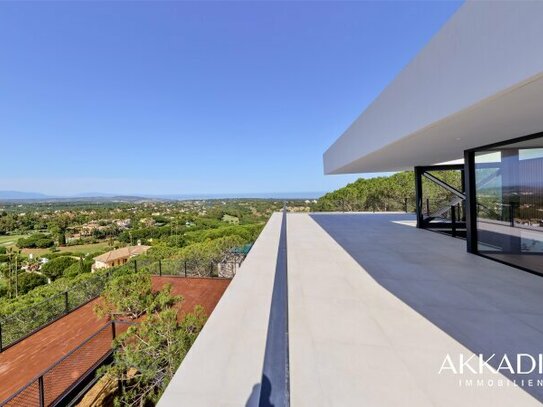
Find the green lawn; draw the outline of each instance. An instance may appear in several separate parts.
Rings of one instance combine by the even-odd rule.
[[[30,235],[1,235],[0,238],[0,246],[10,246],[15,245],[17,241],[20,238],[27,237]]]
[[[237,217],[226,214],[224,214],[222,218],[222,221],[232,224],[239,224],[239,218]]]
[[[62,247],[57,248],[62,252],[83,253],[83,254],[90,253],[92,254],[100,251],[109,250],[114,250],[108,244],[107,242],[99,242],[101,243],[86,244],[70,246]],[[50,253],[50,249],[22,249],[22,253],[27,255],[31,253],[35,256],[40,256],[47,253]]]

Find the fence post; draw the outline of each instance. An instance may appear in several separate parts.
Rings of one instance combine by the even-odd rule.
[[[213,262],[210,262],[210,269],[209,276],[212,277],[213,277]]]
[[[44,387],[44,383],[43,376],[40,376],[38,379],[39,399],[39,406],[41,407],[45,407],[45,400]]]
[[[161,260],[158,261],[159,269],[159,276],[162,276],[162,267]]]
[[[405,213],[408,213],[408,198],[404,198],[404,205]]]
[[[187,276],[187,262],[185,259],[184,264],[184,275],[186,279]]]
[[[134,260],[134,270],[136,274],[138,270],[137,267],[137,260]]]
[[[114,340],[116,337],[116,330],[115,321],[113,321],[115,320],[111,321],[112,327],[112,336]]]
[[[65,291],[64,294],[65,310],[66,315],[69,311],[69,306],[68,295],[68,291]]]
[[[428,197],[426,200],[426,204],[427,216],[430,216],[430,205]]]
[[[3,350],[2,339],[2,326],[0,322],[0,354]]]
[[[456,237],[456,208],[453,204],[453,206],[451,206],[451,214],[452,232],[452,237]]]

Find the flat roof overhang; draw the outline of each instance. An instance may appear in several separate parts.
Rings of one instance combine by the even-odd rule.
[[[465,150],[543,131],[543,53],[540,48],[543,41],[543,2],[466,2],[419,54],[324,154],[324,174],[362,173],[406,170],[418,165],[430,165],[462,158]]]

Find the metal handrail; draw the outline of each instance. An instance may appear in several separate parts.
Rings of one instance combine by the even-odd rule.
[[[359,211],[376,212],[375,207],[370,204],[369,205],[365,199],[350,199],[346,198],[342,199],[336,199],[331,201],[335,207],[328,210],[334,212],[348,212]],[[415,201],[414,197],[405,197],[403,198],[399,198],[395,200],[391,200],[385,203],[383,210],[378,210],[381,212],[396,212],[401,211],[406,213],[413,212],[415,208]],[[354,206],[357,209],[353,209]],[[414,209],[411,212],[410,209]]]
[[[113,320],[108,322],[73,349],[46,369],[37,375],[10,397],[0,403],[0,407],[4,406],[8,404],[24,392],[24,391],[37,382],[38,384],[40,407],[44,406],[45,395],[44,380],[43,380],[45,376],[62,363],[74,355],[78,351],[111,326],[111,336],[112,342],[116,337],[116,324],[133,325],[137,325],[137,322],[133,322],[116,320]],[[58,396],[56,398],[51,405],[57,404],[77,386],[91,372],[113,352],[112,346],[111,349],[104,354],[98,356],[96,362],[85,372]]]
[[[12,314],[6,316],[0,317],[0,352],[1,352],[49,325],[64,316],[77,309],[98,297],[101,294],[93,295],[74,306],[70,305],[70,292],[74,295],[79,289],[84,288],[83,293],[86,298],[90,290],[88,290],[89,283],[95,284],[103,282],[104,286],[109,275],[100,274],[88,280],[80,282],[74,285],[69,289],[51,296],[43,300],[33,304],[25,308],[19,310]],[[5,343],[5,335],[6,337],[5,327],[10,323],[15,323],[19,320],[21,315],[32,313],[35,317],[36,311],[34,310],[46,309],[50,310],[50,307],[45,307],[55,300],[63,297],[62,303],[57,312],[50,315],[44,323],[31,328],[26,332],[18,336],[17,338]]]
[[[89,279],[76,284],[66,291],[55,294],[43,300],[17,311],[14,313],[0,318],[0,353],[47,326],[100,296],[101,288],[95,295],[90,289],[81,291],[86,300],[74,306],[70,302],[70,293],[76,293],[81,288],[88,288],[90,282],[93,284],[104,279],[104,286],[113,274],[109,272],[105,274],[99,274],[94,278]],[[176,260],[172,258],[172,261],[182,268],[177,268],[175,272],[171,273],[163,270],[163,260],[145,262],[143,261],[134,259],[131,263],[135,271],[145,268],[152,274],[163,276],[175,276],[194,277],[194,270],[190,271],[191,268],[202,266],[206,269],[204,273],[196,273],[199,277],[229,278],[231,277],[215,277],[214,273],[217,269],[218,265],[228,263],[223,261],[215,261],[200,264],[182,259]],[[17,338],[5,343],[7,324],[17,321],[17,316],[27,313],[31,313],[41,309],[50,309],[47,304],[60,297],[64,297],[63,304],[59,309],[58,313],[52,315],[43,323],[18,336]],[[127,265],[123,265],[118,268],[111,269],[113,272],[118,269]],[[237,267],[233,268],[235,274]]]
[[[440,186],[451,193],[462,199],[466,199],[466,195],[462,192],[450,185],[443,181],[439,178],[427,172],[423,172],[422,175],[431,181]]]
[[[28,307],[17,311],[7,316],[0,316],[0,323],[8,319],[13,319],[16,315],[21,313],[25,311],[26,309],[30,308],[39,307],[57,297],[64,296],[71,291],[72,291],[78,287],[88,283],[89,280],[82,281],[74,285],[69,289],[65,291],[54,294],[47,298],[35,303]],[[95,276],[97,281],[105,276],[101,274]]]
[[[9,403],[15,399],[31,386],[37,382],[39,394],[40,406],[44,406],[45,395],[44,382],[43,378],[56,367],[69,358],[96,337],[108,328],[112,326],[112,340],[115,339],[115,332],[114,325],[119,321],[109,321],[97,331],[90,336],[52,365],[29,381],[26,385],[22,386],[19,390],[7,399],[0,403],[0,407],[7,405]],[[88,374],[88,370],[57,398],[56,398],[55,402],[64,396],[77,385],[80,380]],[[107,356],[112,350],[103,355],[101,355],[97,358],[97,362]]]

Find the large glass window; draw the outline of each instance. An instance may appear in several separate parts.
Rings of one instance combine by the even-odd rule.
[[[481,151],[475,153],[477,249],[480,253],[493,258],[538,272],[543,274],[543,138],[537,138]]]

